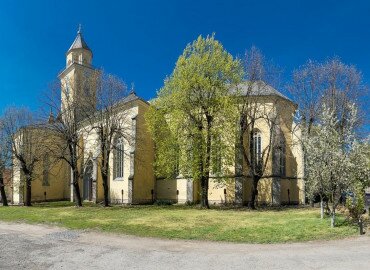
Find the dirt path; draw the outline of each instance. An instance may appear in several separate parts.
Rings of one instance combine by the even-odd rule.
[[[20,224],[13,224],[0,222],[0,269],[159,269],[290,269],[370,269],[370,237],[366,236],[343,240],[289,244],[259,245],[222,243],[193,241],[177,241],[114,235],[101,233],[74,231],[48,226]]]

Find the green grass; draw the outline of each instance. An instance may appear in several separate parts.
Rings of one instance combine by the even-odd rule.
[[[266,209],[255,211],[251,211],[244,209],[227,209],[217,208],[209,210],[196,209],[196,207],[178,206],[117,206],[105,208],[88,204],[81,208],[75,208],[72,203],[64,202],[36,204],[32,207],[13,206],[9,207],[0,207],[0,221],[19,222],[56,225],[72,229],[85,229],[133,235],[174,239],[189,239],[251,243],[272,243],[295,242],[314,240],[336,239],[351,236],[357,233],[357,228],[346,223],[344,217],[339,214],[336,228],[330,228],[330,219],[320,220],[319,215],[319,209],[305,208],[294,208]]]

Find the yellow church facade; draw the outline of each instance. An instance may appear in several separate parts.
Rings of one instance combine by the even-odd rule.
[[[114,204],[134,204],[151,203],[157,200],[167,200],[177,203],[197,203],[200,199],[200,184],[192,180],[179,175],[173,179],[162,179],[156,176],[154,171],[155,153],[155,146],[146,123],[145,115],[151,104],[139,97],[133,91],[119,102],[118,106],[127,119],[129,132],[132,134],[133,142],[128,143],[117,135],[114,142],[115,148],[123,151],[113,151],[110,157],[109,188],[110,202]],[[305,200],[303,177],[303,153],[300,147],[298,130],[294,123],[293,118],[296,108],[295,104],[272,87],[268,87],[268,90],[261,94],[255,95],[259,102],[279,116],[279,129],[285,141],[284,162],[284,172],[279,171],[275,168],[274,154],[269,155],[268,166],[258,186],[259,190],[257,200],[259,204],[302,204]],[[80,128],[80,149],[79,156],[81,172],[79,183],[83,200],[98,203],[103,200],[103,186],[100,168],[101,157],[98,136],[94,130],[87,128],[91,123],[87,123]],[[48,165],[46,159],[39,165],[38,172],[32,182],[32,201],[70,200],[74,199],[73,189],[71,183],[71,170],[66,162],[61,161]],[[237,158],[234,166],[230,168],[231,174],[225,177],[226,181],[221,182],[211,175],[209,187],[209,200],[210,204],[228,203],[233,204],[245,204],[250,200],[251,194],[252,181],[248,176],[248,168],[241,158]],[[66,55],[66,67],[59,75],[62,88],[66,88],[71,82],[76,83],[81,80],[81,76],[88,76],[96,71],[92,65],[93,54],[79,31],[75,40]],[[24,179],[19,166],[13,166],[13,184],[12,201],[16,204],[22,204],[25,192]],[[270,140],[267,126],[262,121],[256,123],[260,142],[262,146]],[[81,102],[91,101],[94,97],[94,93],[85,93],[82,89],[75,97]],[[66,106],[66,96],[61,95],[61,107]],[[240,151],[235,147],[236,154]],[[78,89],[77,84],[73,88]],[[48,173],[44,172],[47,167]]]
[[[264,85],[259,93],[248,97],[255,99],[255,104],[266,114],[273,114],[277,116],[275,121],[280,122],[277,127],[279,135],[284,141],[284,150],[283,154],[279,153],[271,146],[270,154],[266,158],[266,168],[261,179],[259,180],[257,200],[258,204],[267,205],[296,204],[303,204],[305,201],[305,195],[303,178],[304,174],[303,154],[300,142],[300,129],[294,124],[293,117],[297,106],[291,101],[269,85]],[[248,166],[242,157],[235,141],[237,141],[236,137],[232,140],[231,145],[235,146],[234,150],[236,157],[234,166],[227,168],[228,175],[221,175],[211,172],[208,195],[209,203],[214,204],[226,203],[227,204],[246,204],[251,200],[252,186],[252,179],[249,172]],[[200,183],[184,177],[180,173],[177,177],[171,180],[158,178],[156,182],[157,192],[157,198],[165,200],[175,201],[180,203],[193,202],[199,202],[201,198],[200,190]],[[255,134],[258,138],[262,150],[271,144],[272,136],[277,137],[270,129],[271,127],[263,117],[256,117],[255,130]],[[241,95],[248,90],[248,83],[246,82],[239,86],[241,90]],[[249,134],[244,135],[246,138]]]

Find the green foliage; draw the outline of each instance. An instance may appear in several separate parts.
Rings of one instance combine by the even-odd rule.
[[[173,205],[173,201],[169,200],[156,200],[154,203],[154,205],[161,206],[166,206]]]
[[[155,172],[158,177],[162,177],[171,178],[175,177],[175,169],[178,162],[179,152],[178,154],[177,140],[165,118],[165,114],[163,110],[160,110],[154,107],[156,106],[151,106],[146,114],[146,119],[148,124],[150,133],[151,133],[155,143],[156,152],[155,167]]]
[[[353,219],[353,221],[357,223],[362,217],[364,213],[365,207],[365,194],[363,186],[358,182],[357,182],[353,191],[354,196],[352,197],[348,195],[347,194],[346,201],[346,206],[349,212],[349,216]]]
[[[196,206],[198,203],[199,202],[193,201],[186,201],[185,204],[185,206]]]
[[[213,163],[218,163],[217,167],[227,168],[232,163],[234,156],[232,149],[235,139],[236,108],[234,94],[230,94],[230,87],[240,82],[243,75],[243,69],[240,61],[232,57],[212,35],[205,38],[199,36],[197,40],[187,46],[177,62],[173,73],[165,81],[165,85],[160,89],[157,99],[153,100],[152,106],[146,115],[150,130],[154,138],[156,150],[156,175],[170,179],[179,172],[185,176],[191,176],[196,180],[211,170],[212,164],[207,164],[207,157]],[[217,155],[223,157],[215,159]]]

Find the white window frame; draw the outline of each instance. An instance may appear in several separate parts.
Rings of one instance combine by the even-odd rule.
[[[255,160],[255,162],[256,160],[258,165],[262,160],[262,151],[263,147],[262,143],[263,143],[262,139],[262,135],[260,131],[258,130],[256,130],[253,134],[253,151]]]
[[[124,167],[125,163],[124,146],[124,142],[123,138],[117,138],[115,144],[114,149],[113,164],[113,168],[114,172],[113,173],[114,179],[115,181],[124,180]]]

